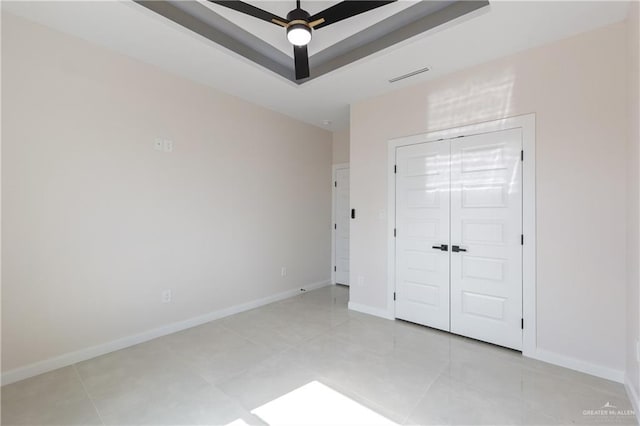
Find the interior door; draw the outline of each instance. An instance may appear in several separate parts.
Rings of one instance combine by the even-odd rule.
[[[334,250],[335,280],[337,284],[349,285],[349,235],[350,215],[349,188],[349,168],[341,168],[336,170],[335,189],[335,221],[334,230],[335,236],[334,241],[335,245]]]
[[[522,348],[522,241],[522,174],[521,157],[522,137],[520,129],[515,129],[455,139],[451,140],[451,265],[451,332],[519,350]]]
[[[440,329],[449,331],[449,212],[450,146],[448,141],[443,141],[396,148],[396,157],[396,317],[402,319]]]

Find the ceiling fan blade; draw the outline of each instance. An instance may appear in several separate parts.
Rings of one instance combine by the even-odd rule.
[[[308,23],[309,27],[314,28],[319,25],[325,22],[324,18],[320,18],[320,19],[313,21],[311,21]]]
[[[308,55],[307,46],[294,46],[294,54],[295,72],[295,76],[296,80],[303,79],[309,77],[310,73],[309,68],[309,60]]]
[[[398,0],[379,1],[357,0],[346,0],[348,1],[343,1],[316,14],[309,18],[309,22],[315,21],[324,18],[324,22],[320,23],[313,28],[315,29],[319,29],[331,24],[357,15],[394,2]]]
[[[284,23],[288,23],[288,20],[242,1],[236,0],[208,0],[209,2],[223,6],[271,23],[280,26]]]

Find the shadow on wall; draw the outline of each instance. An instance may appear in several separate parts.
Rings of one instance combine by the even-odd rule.
[[[475,123],[500,118],[508,117],[512,111],[512,99],[515,80],[515,73],[511,67],[488,81],[484,78],[470,81],[458,87],[434,92],[429,95],[427,101],[427,118],[430,129],[445,129],[458,126],[462,123]]]

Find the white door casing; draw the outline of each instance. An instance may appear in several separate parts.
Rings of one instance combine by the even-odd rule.
[[[518,350],[522,350],[522,241],[522,170],[521,163],[522,129],[507,130],[470,136],[451,140],[451,293],[451,332]]]
[[[445,250],[449,245],[449,217],[450,145],[448,141],[443,141],[397,148],[396,192],[396,211],[397,225],[396,232],[396,317],[413,322],[448,331],[450,327],[449,320],[449,252]]]
[[[537,346],[536,246],[536,118],[535,113],[510,117],[408,136],[388,140],[387,159],[387,230],[386,234],[387,244],[387,266],[386,307],[381,311],[367,310],[372,314],[390,319],[397,318],[394,294],[396,290],[396,239],[393,232],[396,227],[396,175],[394,171],[397,148],[408,146],[513,129],[520,129],[522,133],[522,148],[524,152],[524,160],[521,164],[522,170],[522,225],[524,240],[522,247],[522,316],[524,320],[524,327],[522,331],[522,352],[524,356],[543,360],[572,368],[567,362],[555,360]],[[575,369],[598,375],[598,371],[582,367]]]
[[[522,129],[505,130],[397,147],[395,155],[395,249],[395,317],[515,349],[522,350],[522,170],[521,163]]]
[[[335,195],[334,202],[334,277],[335,283],[349,285],[349,237],[350,215],[349,182],[349,168],[338,168],[335,170],[334,191]]]

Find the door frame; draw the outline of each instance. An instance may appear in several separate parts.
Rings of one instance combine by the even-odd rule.
[[[439,140],[519,128],[522,130],[522,148],[524,152],[524,160],[522,166],[523,204],[522,221],[524,238],[522,271],[523,277],[522,289],[524,326],[522,352],[524,356],[533,357],[537,349],[536,316],[536,227],[535,152],[535,113],[507,118],[392,139],[388,141],[387,160],[387,218],[387,310],[389,318],[395,318],[395,301],[394,303],[396,250],[394,231],[396,224],[396,182],[394,169],[396,162],[396,147],[432,142]]]
[[[336,200],[337,192],[335,184],[337,177],[337,171],[343,169],[349,169],[350,163],[338,163],[332,165],[332,181],[331,179],[332,197],[331,224],[330,223],[331,229],[331,284],[336,285],[335,274],[335,270],[336,265],[335,260],[335,230],[334,226],[336,217],[336,207],[337,205]]]

